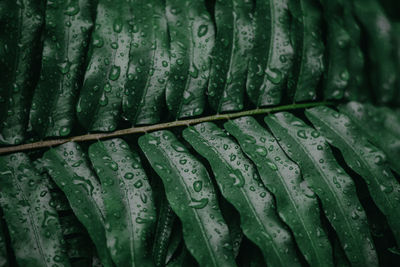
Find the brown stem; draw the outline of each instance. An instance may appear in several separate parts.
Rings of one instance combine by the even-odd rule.
[[[333,103],[327,102],[313,102],[309,103],[293,104],[267,108],[262,108],[226,114],[219,114],[198,118],[169,122],[146,126],[135,127],[119,130],[109,133],[98,133],[88,134],[67,138],[42,141],[20,145],[0,148],[0,155],[3,154],[31,150],[59,145],[72,141],[76,142],[80,142],[97,140],[139,133],[143,133],[176,127],[192,125],[208,121],[227,120],[239,117],[255,115],[288,110],[301,109],[323,105],[330,105]]]

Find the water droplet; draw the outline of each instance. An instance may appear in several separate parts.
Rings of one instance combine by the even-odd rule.
[[[192,197],[192,200],[190,204],[189,203],[189,207],[191,207],[197,209],[201,209],[205,207],[208,203],[208,198],[203,198],[199,200],[193,199]]]
[[[260,147],[256,149],[256,153],[261,156],[264,157],[267,155],[267,151],[264,147]]]
[[[350,77],[350,75],[347,69],[343,71],[340,73],[340,78],[344,81],[348,81]]]
[[[206,25],[200,25],[198,29],[197,35],[199,36],[197,37],[202,37],[206,35],[208,31],[208,26]]]
[[[125,174],[124,177],[125,179],[129,180],[133,179],[134,176],[133,173],[129,172]]]
[[[113,81],[117,80],[119,78],[120,74],[120,67],[115,65],[114,65],[111,70],[109,75],[109,79]]]
[[[104,42],[102,38],[98,36],[94,35],[93,40],[93,45],[98,48],[101,48],[104,44]]]
[[[143,186],[143,182],[140,180],[138,180],[138,181],[134,183],[134,187],[137,188],[141,188]]]
[[[307,139],[307,138],[305,130],[298,130],[297,132],[297,136],[303,139]]]
[[[234,186],[243,187],[245,183],[245,181],[243,177],[239,171],[238,174],[232,173],[229,174],[229,177],[233,179],[234,179],[234,183],[233,184]]]
[[[275,84],[279,84],[282,80],[282,75],[281,71],[277,69],[273,69],[267,68],[266,71],[267,78],[271,83]]]
[[[69,127],[65,126],[64,126],[60,128],[59,132],[60,136],[66,136],[70,134],[71,129]]]
[[[193,187],[194,191],[199,192],[202,190],[202,181],[197,181],[193,183]]]
[[[71,62],[70,62],[67,60],[63,62],[58,64],[58,67],[61,73],[65,75],[66,74],[69,72],[71,64]]]
[[[123,26],[121,20],[115,20],[113,26],[113,28],[114,32],[119,33],[122,31]]]
[[[106,106],[108,103],[108,99],[106,95],[104,94],[102,94],[101,98],[99,100],[99,104],[102,106]]]
[[[276,165],[277,164],[275,164],[269,160],[266,160],[266,163],[269,168],[273,171],[277,171],[278,169]]]
[[[67,6],[66,11],[65,9],[65,14],[71,16],[73,16],[79,13],[80,9],[78,4],[72,5],[72,2],[71,5]]]

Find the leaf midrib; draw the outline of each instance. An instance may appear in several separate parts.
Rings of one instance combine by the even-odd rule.
[[[60,138],[35,142],[14,146],[10,146],[0,147],[0,155],[4,154],[51,147],[63,144],[69,142],[80,142],[95,141],[109,138],[118,137],[140,133],[144,133],[166,129],[177,127],[187,126],[204,122],[233,119],[238,117],[272,113],[273,112],[292,110],[301,109],[318,106],[326,106],[333,105],[333,102],[327,101],[322,102],[308,102],[304,103],[283,105],[274,107],[264,108],[260,108],[232,113],[218,114],[190,119],[180,120],[161,123],[146,126],[134,127],[118,130],[112,132],[98,133],[93,133],[65,138]]]

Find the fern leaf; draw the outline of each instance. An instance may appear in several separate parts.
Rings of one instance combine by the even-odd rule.
[[[385,161],[386,157],[384,153],[369,143],[365,135],[363,130],[359,128],[351,121],[349,117],[326,107],[318,107],[307,110],[306,114],[309,119],[330,144],[340,149],[347,164],[356,172],[365,179],[370,193],[374,201],[382,212],[388,219],[389,224],[393,231],[398,244],[400,244],[400,185],[392,173]]]
[[[57,265],[70,266],[68,258],[65,252],[65,248],[58,216],[56,210],[50,206],[51,197],[49,191],[40,175],[35,169],[29,158],[24,153],[18,153],[5,156],[0,158],[0,204],[2,208],[11,238],[11,243],[14,250],[18,265],[23,266],[50,266]]]
[[[353,266],[375,266],[379,263],[369,230],[365,212],[357,197],[354,183],[336,161],[326,140],[322,137],[318,131],[308,126],[302,121],[286,111],[265,117],[265,121],[270,128],[280,144],[289,157],[297,163],[302,171],[305,179],[319,198],[321,202],[326,216],[336,232],[348,258]]]
[[[51,177],[57,185],[65,194],[74,213],[80,222],[84,225],[95,245],[102,262],[106,266],[113,266],[110,254],[107,247],[104,216],[105,212],[104,204],[101,194],[101,188],[100,184],[92,170],[90,169],[88,161],[80,146],[78,144],[71,142],[45,152],[43,156],[44,165]]]
[[[56,136],[66,136],[70,134],[74,123],[76,102],[83,75],[84,60],[93,22],[91,16],[93,3],[88,0],[84,0],[68,1],[58,0],[47,2],[46,11],[46,18],[41,76],[36,87],[32,101],[30,116],[30,123],[32,127],[41,137]]]
[[[274,200],[271,195],[265,188],[254,165],[248,160],[235,142],[231,139],[219,128],[215,124],[206,122],[183,130],[183,136],[193,147],[197,152],[208,160],[211,166],[220,190],[223,196],[237,209],[240,214],[243,233],[262,250],[265,261],[272,266],[295,266],[300,265],[299,260],[296,255],[293,241],[290,233],[283,223],[281,222],[276,213]]]
[[[105,213],[107,245],[114,261],[117,266],[151,266],[151,259],[149,249],[150,238],[155,225],[155,217],[156,217],[151,188],[146,175],[140,163],[135,159],[134,152],[130,150],[128,144],[121,139],[112,139],[92,144],[89,148],[89,156],[92,163],[101,182],[102,191]]]
[[[207,86],[210,68],[210,58],[211,50],[214,44],[214,28],[210,16],[207,12],[203,1],[199,0],[190,1],[168,0],[166,13],[170,35],[170,43],[171,63],[170,72],[166,88],[166,102],[169,110],[172,116],[177,119],[199,115],[203,114],[206,98],[205,91]]]
[[[154,124],[161,120],[164,105],[165,89],[170,67],[170,57],[168,48],[167,33],[167,22],[164,11],[165,7],[164,1],[160,0],[150,0],[145,3],[141,0],[135,0],[131,3],[132,7],[132,40],[129,55],[129,65],[123,98],[123,116],[134,125],[139,124]]]
[[[253,32],[250,18],[250,14],[252,7],[251,1],[245,0],[217,0],[215,6],[216,40],[212,52],[212,62],[208,87],[208,98],[210,106],[218,113],[221,112],[243,110],[244,101],[244,89],[246,81],[246,75],[248,67],[248,58],[247,54],[251,47],[251,39],[253,36]]]
[[[269,105],[275,105],[281,103],[283,92],[287,82],[288,74],[292,67],[294,52],[293,47],[290,41],[290,15],[288,6],[289,0],[256,0],[252,22],[254,31],[254,36],[253,47],[250,54],[249,64],[246,88],[250,99],[257,107]]]
[[[0,36],[1,44],[0,53],[0,72],[1,76],[0,97],[0,144],[13,145],[22,143],[26,137],[29,115],[30,98],[38,77],[35,67],[39,64],[40,60],[38,57],[41,48],[40,37],[40,32],[43,21],[43,1],[39,0],[21,0],[19,1],[2,1],[0,4],[0,22],[2,26],[0,30]]]
[[[227,226],[223,220],[215,195],[214,189],[208,174],[204,166],[193,156],[189,152],[177,139],[170,131],[159,131],[139,137],[139,144],[150,163],[162,180],[166,191],[167,198],[172,208],[182,222],[184,240],[187,247],[190,252],[202,266],[236,266],[232,252],[232,247]]]
[[[309,190],[307,182],[302,180],[299,167],[288,158],[278,144],[273,136],[264,129],[253,117],[244,117],[224,123],[225,129],[237,139],[241,147],[248,157],[253,161],[256,166],[264,185],[270,190],[275,197],[277,202],[277,210],[280,217],[292,230],[298,246],[311,266],[333,266],[332,251],[329,241],[322,227],[320,219],[320,213],[318,203],[314,193]]]
[[[127,1],[121,1],[99,0],[96,12],[95,28],[92,34],[88,57],[89,61],[85,74],[83,84],[76,109],[78,118],[81,124],[89,131],[112,131],[116,129],[121,111],[122,97],[128,66],[131,37],[129,21],[131,18],[131,4]]]

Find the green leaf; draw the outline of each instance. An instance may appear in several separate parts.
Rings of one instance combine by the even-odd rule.
[[[97,249],[99,255],[104,266],[113,266],[112,260],[107,247],[105,228],[105,223],[104,219],[105,209],[101,193],[101,186],[94,173],[90,168],[88,161],[80,146],[74,142],[70,142],[57,147],[48,151],[43,154],[44,165],[51,177],[60,189],[64,192],[75,215],[82,224],[84,225]]]
[[[343,113],[350,117],[351,119],[359,128],[364,129],[365,125],[368,125],[368,129],[363,132],[367,135],[369,140],[376,146],[380,148],[386,155],[391,168],[399,174],[400,174],[400,162],[397,160],[400,156],[400,139],[395,136],[389,131],[385,131],[383,122],[380,114],[373,110],[371,106],[366,104],[362,104],[357,102],[350,102],[344,105],[338,107],[342,114]]]
[[[11,239],[11,243],[19,266],[51,266],[55,265],[70,266],[68,258],[65,251],[59,220],[56,210],[50,206],[51,197],[49,191],[40,175],[34,168],[34,166],[26,155],[22,153],[8,155],[0,158],[0,202],[8,228]]]
[[[159,122],[163,111],[166,83],[170,66],[167,33],[167,22],[165,16],[165,10],[164,1],[160,0],[151,0],[144,2],[141,0],[133,0],[131,4],[132,8],[132,41],[129,56],[129,65],[123,98],[123,116],[133,124],[153,124]]]
[[[333,266],[332,251],[328,238],[322,227],[320,219],[320,212],[317,200],[314,193],[309,189],[306,181],[302,180],[299,167],[287,157],[273,136],[265,129],[252,117],[243,117],[238,119],[232,120],[224,124],[225,129],[237,139],[242,149],[250,159],[255,163],[261,179],[266,187],[275,197],[277,204],[277,210],[280,217],[290,228],[293,233],[298,246],[308,262],[312,266]]]
[[[216,41],[212,51],[212,61],[208,89],[208,98],[210,106],[218,113],[221,112],[243,110],[244,101],[244,91],[248,66],[248,53],[252,46],[253,31],[250,16],[252,5],[252,1],[246,0],[217,0],[215,6]]]
[[[128,144],[121,139],[112,139],[92,144],[89,148],[89,156],[99,178],[100,178],[105,208],[105,220],[107,224],[106,232],[107,244],[114,262],[118,266],[151,266],[151,255],[148,244],[155,225],[155,219],[156,217],[151,188],[146,174],[141,165],[135,158],[134,152],[130,150]]]
[[[386,131],[388,131],[397,138],[400,139],[400,112],[392,109],[388,107],[375,107],[371,105],[368,105],[368,108],[372,110],[373,113],[376,113],[377,117],[381,117],[376,119],[376,121],[378,121],[382,122],[384,127]]]
[[[361,45],[361,30],[359,25],[355,17],[353,10],[353,6],[352,1],[344,0],[338,0],[343,10],[342,16],[343,20],[343,24],[350,38],[350,41],[347,50],[347,65],[349,73],[349,77],[347,89],[345,92],[346,99],[364,101],[370,98],[370,92],[366,89],[368,88],[365,83],[366,79],[365,74],[365,62],[364,55],[360,47]]]
[[[76,109],[78,118],[82,126],[91,131],[114,131],[117,127],[121,110],[123,89],[125,84],[128,66],[131,37],[129,21],[132,17],[131,10],[131,4],[127,1],[121,1],[99,0],[97,7],[95,25],[96,25],[91,37],[91,42],[88,55],[89,61],[85,74],[83,86],[81,90],[79,100]]]
[[[353,181],[345,172],[337,162],[328,144],[318,131],[308,126],[302,121],[286,111],[265,117],[265,121],[272,131],[281,146],[288,156],[298,164],[302,172],[304,178],[321,201],[326,216],[336,232],[348,258],[353,266],[374,266],[378,265],[378,260],[369,230],[365,212],[358,199]]]
[[[392,25],[381,5],[378,0],[353,0],[354,11],[358,19],[361,23],[365,31],[368,44],[368,54],[371,62],[370,65],[371,80],[376,98],[375,100],[380,103],[388,103],[394,99],[396,91],[396,82],[397,72],[398,72],[395,60],[392,36]]]
[[[1,76],[0,97],[0,144],[14,145],[22,143],[26,136],[26,129],[28,124],[30,99],[38,77],[37,66],[40,61],[39,57],[41,48],[40,33],[43,20],[43,1],[39,0],[23,0],[15,1],[9,0],[0,2],[0,24],[1,22],[0,37],[1,44],[0,53],[0,72]]]
[[[349,117],[326,107],[316,107],[306,111],[307,117],[330,144],[336,147],[342,152],[344,159],[349,167],[362,176],[366,183],[372,198],[381,211],[387,218],[398,244],[400,244],[400,185],[395,178],[386,162],[386,155],[374,146],[369,143],[363,129],[359,128],[351,121]]]
[[[322,39],[321,22],[322,24],[321,12],[315,0],[291,0],[288,5],[292,15],[292,23],[291,38],[295,53],[293,67],[288,79],[288,87],[289,95],[293,100],[297,102],[316,99],[316,90],[324,69],[324,61],[323,57],[324,51],[324,46]]]
[[[201,266],[236,266],[232,252],[232,245],[229,236],[229,232],[220,212],[214,189],[209,176],[205,168],[200,161],[190,154],[187,148],[183,146],[173,134],[169,131],[158,131],[139,137],[139,144],[150,163],[162,180],[166,191],[167,198],[173,210],[181,220],[183,229],[183,235],[187,248]]]
[[[203,114],[206,98],[205,91],[207,86],[210,68],[210,56],[212,48],[214,44],[214,28],[210,16],[206,10],[204,1],[200,0],[185,1],[179,0],[167,0],[166,16],[168,21],[168,25],[170,37],[170,46],[171,60],[170,72],[166,89],[166,100],[168,108],[172,116],[177,119],[199,115]]]
[[[350,78],[350,74],[348,68],[348,51],[350,44],[350,37],[344,26],[343,15],[343,9],[338,2],[341,0],[320,0],[323,7],[324,14],[327,30],[327,35],[325,59],[327,65],[324,74],[323,95],[324,99],[342,99]]]
[[[232,205],[227,201],[224,198],[220,197],[219,200],[220,207],[222,214],[223,217],[227,224],[229,230],[229,234],[232,241],[232,245],[233,253],[234,257],[237,258],[243,238],[243,233],[241,228],[240,215]]]
[[[294,51],[290,39],[290,14],[288,8],[288,4],[289,0],[257,0],[255,6],[253,17],[253,24],[254,32],[253,47],[250,54],[249,65],[246,88],[250,99],[257,107],[269,105],[275,105],[281,103],[282,94],[286,86],[288,74],[292,67]]]
[[[41,77],[36,87],[32,102],[30,117],[30,122],[34,131],[38,133],[41,137],[58,136],[66,136],[72,131],[75,115],[75,108],[78,92],[80,88],[83,75],[86,50],[93,24],[91,11],[93,4],[90,0],[79,0],[71,1],[58,0],[47,2],[46,11],[46,23],[44,33],[44,39],[43,56],[41,70]]]
[[[296,255],[295,246],[290,233],[283,223],[281,222],[276,213],[274,201],[272,196],[265,188],[254,165],[248,160],[235,142],[224,132],[214,124],[209,122],[205,122],[192,127],[186,128],[183,132],[183,136],[193,147],[198,153],[207,159],[210,164],[222,195],[235,207],[240,214],[243,233],[262,250],[265,261],[268,265],[277,266],[295,266],[300,265],[299,260]]]
[[[160,207],[158,213],[158,219],[153,246],[153,260],[156,266],[163,266],[166,264],[166,260],[168,251],[169,243],[172,237],[172,233],[175,220],[176,216],[164,195],[165,194],[163,191],[163,197],[161,200]]]
[[[7,241],[5,235],[5,231],[6,231],[5,227],[6,227],[4,222],[3,219],[3,214],[0,209],[0,266],[5,267],[6,267],[10,266],[9,258],[7,250]]]

